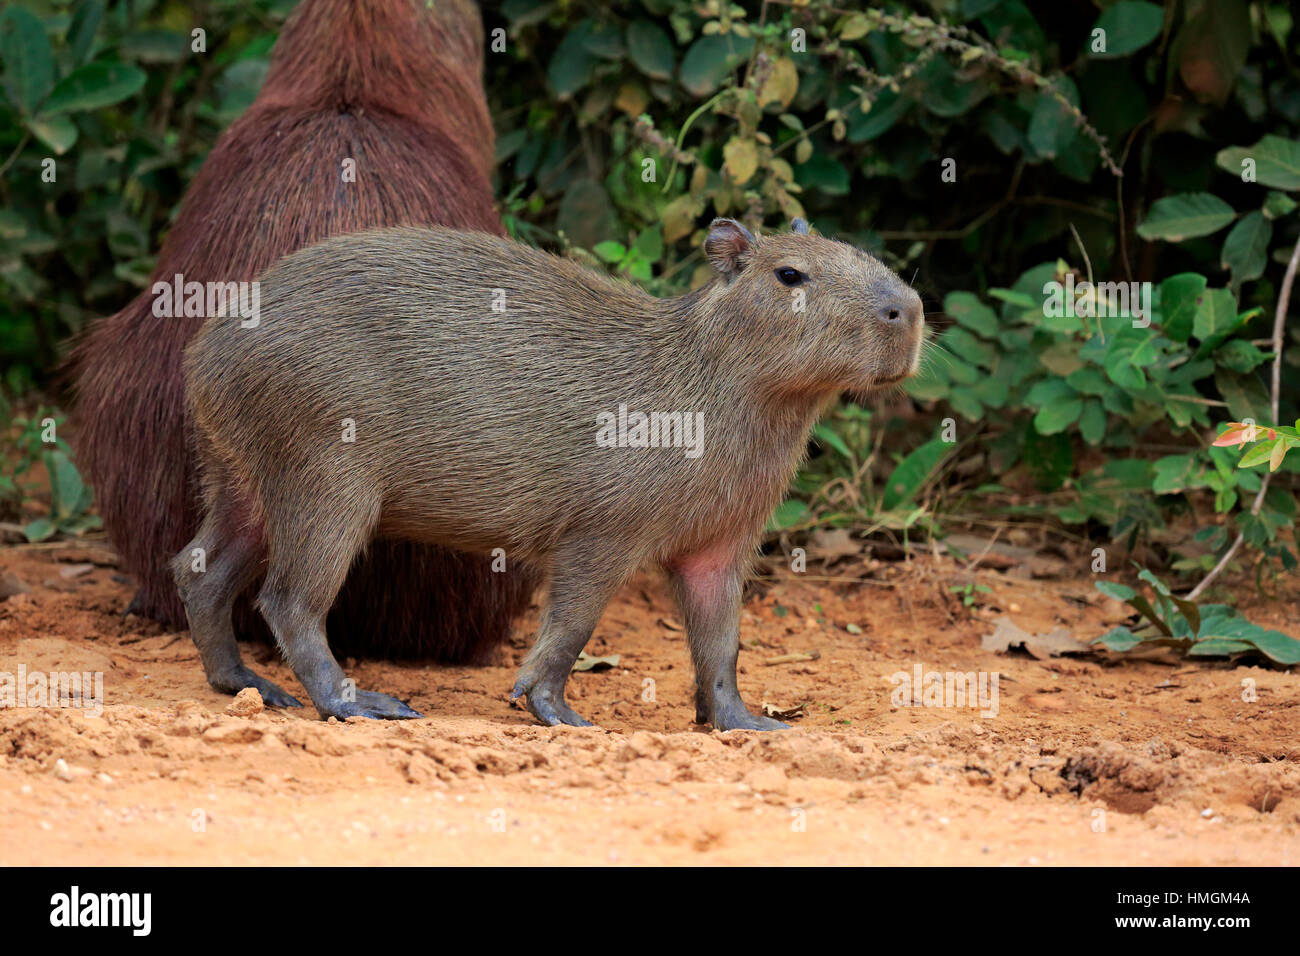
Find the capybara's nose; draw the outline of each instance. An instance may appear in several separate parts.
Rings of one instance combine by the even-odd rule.
[[[920,298],[915,291],[907,287],[900,288],[894,285],[878,289],[876,297],[875,318],[886,325],[913,329],[923,321],[923,306]]]

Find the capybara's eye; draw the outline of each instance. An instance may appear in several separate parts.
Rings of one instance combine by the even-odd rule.
[[[781,267],[774,270],[777,278],[786,286],[794,286],[799,284],[805,280],[806,276],[798,270],[791,267]]]

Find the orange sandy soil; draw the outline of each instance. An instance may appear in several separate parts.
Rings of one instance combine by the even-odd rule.
[[[1096,594],[1089,580],[978,570],[973,579],[992,587],[977,614],[964,608],[948,587],[971,578],[946,557],[885,565],[859,557],[800,577],[786,571],[760,581],[743,610],[740,686],[750,705],[808,706],[788,733],[711,732],[692,723],[689,655],[663,583],[647,573],[624,588],[608,611],[588,652],[620,655],[619,667],[572,676],[569,700],[599,729],[543,728],[507,700],[513,676],[535,628],[535,611],[493,666],[474,668],[345,661],[359,685],[405,698],[429,718],[410,722],[319,722],[312,709],[235,714],[231,699],[208,689],[188,636],[122,613],[132,590],[101,543],[0,548],[0,581],[28,589],[0,601],[0,671],[103,671],[106,707],[98,720],[67,709],[0,709],[0,864],[1300,864],[1300,677],[1291,671],[1209,662],[1091,656],[1045,659],[981,650],[992,617],[1006,612],[1031,633],[1063,626],[1088,639],[1124,618],[1121,606]],[[999,714],[987,720],[970,708],[894,707],[889,677],[918,663],[927,670],[1000,672]],[[1249,608],[1256,622],[1286,630],[1297,620],[1295,592]],[[292,675],[268,647],[246,646],[245,657],[263,673],[306,700]],[[765,658],[818,651],[819,659],[767,666]],[[1242,700],[1246,678],[1255,681],[1257,701]],[[642,701],[644,679],[653,679],[656,701]]]

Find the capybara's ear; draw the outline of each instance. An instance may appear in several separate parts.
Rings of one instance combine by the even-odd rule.
[[[809,224],[804,218],[794,218],[791,227],[793,233],[801,235],[809,235]]]
[[[749,254],[758,240],[738,221],[726,218],[714,219],[704,244],[704,253],[717,270],[725,276],[732,276],[742,269]]]

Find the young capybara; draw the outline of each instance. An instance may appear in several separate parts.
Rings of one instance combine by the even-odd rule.
[[[322,716],[419,717],[391,696],[353,689],[327,646],[323,620],[354,560],[376,539],[414,540],[524,561],[549,573],[550,604],[512,692],[544,724],[586,724],[563,698],[567,677],[616,587],[643,563],[665,568],[682,611],[695,670],[697,720],[720,729],[772,729],[786,725],[746,710],[737,688],[739,609],[746,568],[768,517],[785,492],[817,417],[841,391],[864,393],[902,381],[917,368],[924,319],[919,296],[882,263],[849,245],[810,235],[801,220],[790,234],[756,238],[734,220],[718,219],[703,247],[719,276],[696,292],[661,300],[569,261],[489,234],[399,227],[330,239],[282,260],[261,277],[261,318],[254,328],[228,318],[210,318],[185,353],[187,400],[198,437],[206,511],[199,533],[172,562],[209,683],[226,693],[254,685],[272,705],[298,702],[242,665],[230,623],[231,601],[262,574],[257,602],[291,667]]]
[[[500,233],[490,180],[494,136],[482,85],[483,34],[478,11],[470,0],[302,0],[278,38],[267,77],[254,104],[223,133],[190,186],[164,242],[149,287],[119,312],[94,324],[78,344],[69,363],[76,395],[73,437],[79,464],[89,476],[109,536],[138,587],[131,609],[179,628],[186,620],[167,562],[199,526],[199,497],[184,419],[181,360],[184,347],[202,323],[202,316],[156,313],[155,283],[250,281],[284,255],[335,234],[394,225],[440,225]],[[452,661],[479,660],[509,634],[511,618],[526,607],[535,583],[516,562],[506,574],[491,574],[490,561],[424,544],[385,540],[357,561],[329,617],[330,640],[339,654],[420,657]],[[262,621],[246,600],[236,603],[235,627],[242,638],[266,631]]]

